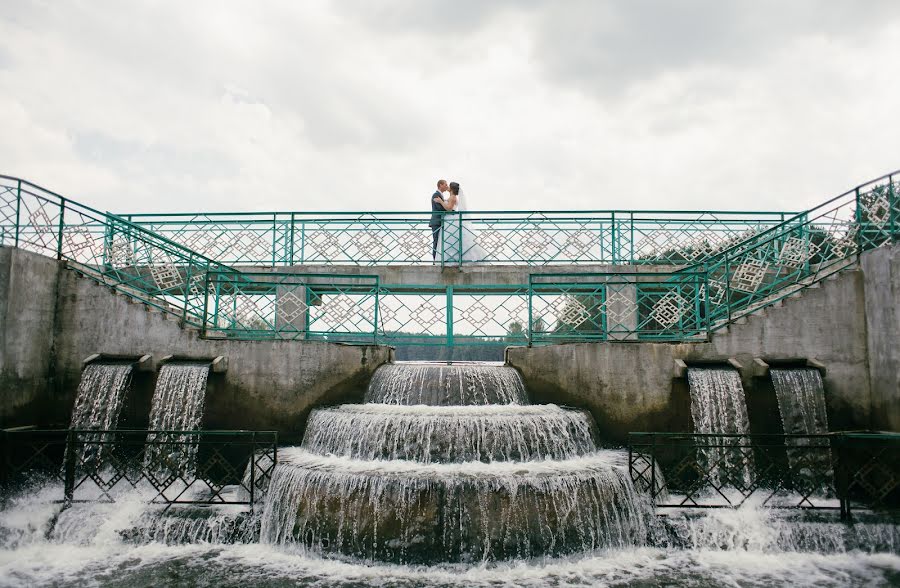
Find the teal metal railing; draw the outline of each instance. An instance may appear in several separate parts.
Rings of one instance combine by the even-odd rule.
[[[731,243],[725,241],[700,262],[671,272],[643,271],[575,272],[531,275],[528,284],[486,284],[459,286],[382,284],[375,275],[259,272],[242,272],[149,229],[154,223],[138,223],[84,206],[23,180],[0,175],[0,220],[2,243],[66,260],[71,268],[181,319],[183,324],[199,328],[207,336],[245,339],[300,338],[357,343],[439,345],[543,344],[570,341],[636,340],[682,341],[703,339],[742,316],[772,304],[855,263],[862,252],[896,241],[900,228],[897,171],[861,185],[822,204],[762,230],[760,226]],[[230,234],[226,227],[221,234],[203,230],[191,234],[221,246]],[[686,261],[698,249],[692,243],[687,250],[670,249]],[[520,260],[539,264],[551,261],[530,255]],[[368,258],[371,263],[386,259],[381,254]],[[192,218],[185,226],[204,226]],[[350,251],[347,259],[363,262]],[[399,225],[409,227],[409,220],[398,219]],[[299,226],[293,218],[290,231]],[[671,263],[676,254],[664,256]]]
[[[27,181],[7,176],[0,176],[0,218],[2,245],[14,247],[62,260],[72,269],[163,312],[178,317],[185,325],[203,327],[203,311],[206,299],[203,287],[206,276],[213,271],[233,271],[229,267],[141,226],[116,216],[98,211]]]
[[[429,224],[433,213],[442,215],[442,236],[436,258],[441,265],[494,264],[649,264],[692,265],[752,235],[778,225],[797,213],[789,212],[689,211],[474,211],[441,213],[421,212],[306,212],[127,214],[120,216],[166,238],[227,264],[244,266],[433,264],[432,233]]]

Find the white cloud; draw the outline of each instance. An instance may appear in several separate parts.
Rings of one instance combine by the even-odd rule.
[[[20,3],[0,20],[0,109],[5,113],[0,149],[3,173],[21,176],[105,210],[422,210],[438,176],[462,181],[473,207],[493,209],[661,208],[800,209],[900,164],[894,137],[900,125],[900,82],[894,72],[900,22],[888,3],[863,12],[842,3],[825,15],[816,3],[742,5],[739,11],[709,1],[662,14],[655,5],[580,3],[523,3],[428,2],[362,3],[148,3]]]

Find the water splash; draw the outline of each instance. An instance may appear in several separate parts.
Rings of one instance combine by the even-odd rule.
[[[199,429],[202,420],[209,369],[209,362],[204,363],[179,363],[162,365],[158,376],[150,413],[150,430],[161,431],[190,431]],[[196,438],[190,435],[167,433],[152,433],[148,436],[145,457],[145,468],[162,473],[183,474],[191,473],[195,470],[198,447]]]
[[[300,448],[283,451],[276,467],[262,517],[261,535],[263,542],[292,545],[314,553],[339,553],[360,559],[404,563],[432,563],[438,561],[475,562],[513,558],[524,559],[588,551],[592,549],[637,545],[646,536],[648,509],[631,484],[626,470],[615,466],[601,454],[572,459],[525,463],[505,462],[497,463],[427,464],[405,461],[369,461],[315,455]]]
[[[744,392],[738,372],[733,369],[711,368],[689,368],[688,373],[691,401],[691,411],[695,433],[704,434],[747,434],[749,430],[749,422]],[[698,452],[698,460],[702,461],[701,467],[710,473],[710,477],[717,486],[724,485],[746,488],[752,483],[752,456],[745,454],[738,449],[726,447],[703,447]],[[724,440],[720,445],[724,445],[728,442]]]

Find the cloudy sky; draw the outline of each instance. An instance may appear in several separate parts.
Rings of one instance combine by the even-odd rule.
[[[422,210],[438,176],[460,181],[474,209],[681,208],[800,209],[900,166],[900,1],[721,1],[480,0],[190,1],[14,1],[0,10],[0,172],[28,179],[102,209],[124,211],[263,210]]]

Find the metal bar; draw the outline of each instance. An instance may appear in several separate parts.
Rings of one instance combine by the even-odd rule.
[[[57,259],[60,260],[62,259],[62,247],[64,224],[64,214],[66,206],[66,200],[62,197],[59,204],[60,207],[58,227],[57,244]]]
[[[656,491],[656,435],[651,435],[651,488],[650,490],[652,499],[655,505],[657,496]]]
[[[256,450],[257,446],[256,439],[256,432],[254,431],[251,439],[252,443],[250,455],[250,476],[249,501],[252,509],[255,503],[256,469]]]
[[[17,195],[16,212],[15,235],[15,239],[14,244],[17,248],[19,246],[20,228],[20,215],[22,199],[21,196],[21,189],[22,181],[18,179],[17,184]]]
[[[185,269],[185,279],[183,287],[184,293],[184,305],[182,311],[181,323],[183,327],[186,325],[187,313],[190,297],[191,287],[190,288],[191,271],[193,260],[189,257],[187,265]]]
[[[291,211],[290,215],[289,236],[289,265],[294,265],[294,241],[295,219],[295,213]]]
[[[453,349],[454,342],[453,321],[453,286],[449,284],[446,288],[446,343],[449,350]]]
[[[896,206],[895,205],[895,193],[893,179],[893,175],[888,175],[888,194],[889,216],[889,223],[890,237],[892,242],[896,240],[897,233],[895,229]]]
[[[70,429],[67,434],[66,441],[64,475],[64,503],[66,507],[70,505],[74,497],[75,475],[76,454],[75,441],[75,430]]]

